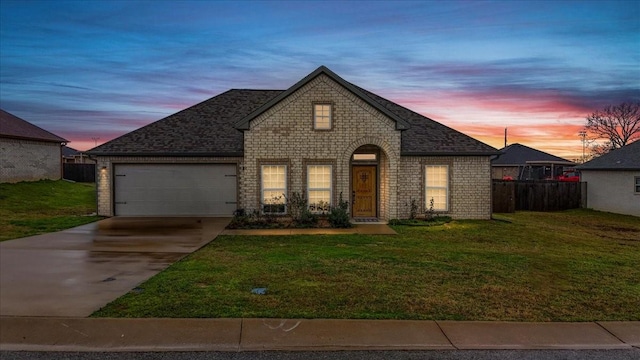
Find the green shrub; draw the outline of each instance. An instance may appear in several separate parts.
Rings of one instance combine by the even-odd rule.
[[[348,211],[348,202],[343,200],[343,196],[341,191],[339,198],[338,206],[332,207],[329,213],[328,218],[330,224],[332,228],[352,228],[352,225],[350,221],[350,217]]]

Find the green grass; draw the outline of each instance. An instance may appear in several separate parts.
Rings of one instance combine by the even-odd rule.
[[[13,184],[4,183],[0,184],[0,241],[66,229],[98,220],[99,216],[86,216],[95,212],[95,184],[73,183],[65,181],[57,181],[45,180],[35,182],[24,182]]]
[[[221,236],[204,248],[182,260],[94,314],[98,317],[222,317],[333,318],[550,321],[640,320],[640,222],[638,218],[584,210],[552,213],[523,212],[497,215],[494,221],[454,221],[442,226],[429,227],[395,226],[398,236],[331,235],[327,236]],[[267,295],[252,295],[251,288],[268,287]]]

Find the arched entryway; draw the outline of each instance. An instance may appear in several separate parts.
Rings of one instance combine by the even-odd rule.
[[[364,220],[389,219],[390,188],[389,179],[389,158],[383,149],[376,145],[367,144],[357,147],[350,156],[350,182],[351,204],[351,216],[356,220]]]

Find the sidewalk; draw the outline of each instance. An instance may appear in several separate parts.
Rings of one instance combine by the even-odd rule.
[[[410,321],[384,320],[340,320],[228,319],[125,319],[2,317],[0,321],[0,350],[53,351],[255,351],[274,350],[298,351],[337,350],[444,350],[467,349],[621,349],[640,348],[640,322],[534,323],[500,322]]]

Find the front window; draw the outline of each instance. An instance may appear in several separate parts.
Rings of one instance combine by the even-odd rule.
[[[328,165],[310,165],[307,167],[308,197],[309,210],[313,212],[328,212],[331,204],[332,190],[332,166]]]
[[[425,209],[430,210],[432,209],[436,211],[448,211],[448,182],[448,166],[444,165],[433,166],[428,164],[425,168]]]
[[[286,192],[286,165],[263,165],[261,169],[262,193],[261,200],[263,213],[280,214],[286,214],[286,200],[285,196]]]
[[[314,104],[314,129],[319,130],[330,130],[332,125],[331,122],[332,121],[331,116],[331,104]]]
[[[636,194],[640,194],[640,177],[635,177],[635,192]]]

